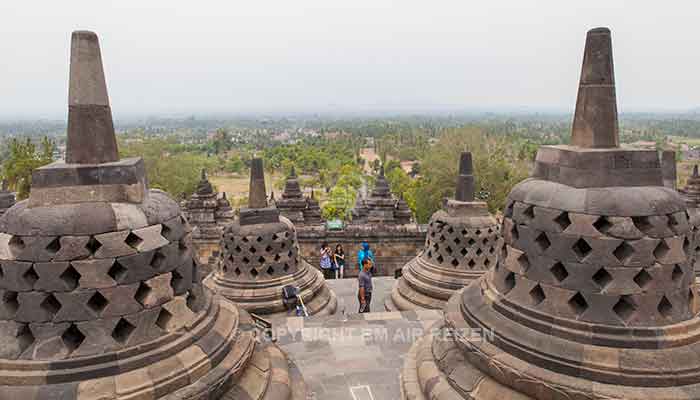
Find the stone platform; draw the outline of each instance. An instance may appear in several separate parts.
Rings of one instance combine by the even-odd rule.
[[[304,318],[296,317],[281,320],[274,325],[274,331],[279,333],[276,344],[293,360],[303,376],[307,386],[308,399],[323,400],[388,400],[401,398],[399,376],[406,356],[413,343],[430,330],[433,325],[442,320],[442,312],[434,310],[420,310],[400,312],[375,312],[363,314],[354,314]],[[346,287],[350,280],[339,280],[340,285]],[[337,286],[333,286],[333,290],[339,290]]]

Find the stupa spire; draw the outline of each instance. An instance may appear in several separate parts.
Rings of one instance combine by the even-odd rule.
[[[590,30],[587,34],[572,133],[572,145],[587,148],[610,148],[619,147],[618,118],[617,113],[611,38],[611,34],[609,28],[597,28]]]
[[[295,169],[294,165],[293,167],[292,165],[291,170],[289,176],[289,178],[295,178],[297,177]]]
[[[474,201],[474,181],[472,160],[472,156],[470,152],[462,152],[460,157],[459,170],[457,180],[457,184],[455,196],[455,200],[465,202],[469,202]]]
[[[119,161],[117,145],[107,91],[98,37],[95,33],[87,31],[75,31],[72,35],[69,92],[69,109],[66,152],[66,162],[70,164],[97,164]]]
[[[249,191],[249,208],[255,209],[256,208],[266,208],[268,205],[266,193],[264,172],[263,167],[263,162],[261,158],[253,158],[251,164],[251,171]]]

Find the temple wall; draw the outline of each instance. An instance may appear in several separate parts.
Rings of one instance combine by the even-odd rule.
[[[394,271],[401,268],[406,263],[416,256],[425,244],[426,230],[413,225],[406,228],[394,228],[383,226],[362,225],[362,226],[350,226],[340,231],[329,231],[324,228],[298,228],[297,233],[302,255],[312,266],[319,268],[319,252],[321,244],[325,241],[334,249],[337,244],[342,244],[346,254],[346,260],[345,277],[353,277],[358,275],[357,254],[361,247],[362,242],[367,241],[375,255],[376,265],[375,276],[394,276]]]

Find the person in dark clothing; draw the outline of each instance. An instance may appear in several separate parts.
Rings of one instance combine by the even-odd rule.
[[[372,261],[368,258],[364,258],[362,265],[363,267],[358,276],[358,300],[360,304],[359,313],[365,313],[370,312],[370,306],[373,288],[372,281],[372,273],[371,275]]]
[[[326,242],[324,242],[321,247],[320,256],[320,267],[322,271],[323,275],[325,279],[335,279],[335,272],[332,265],[331,256],[332,251]]]
[[[345,256],[342,245],[337,244],[333,257],[334,262],[336,271],[336,279],[343,279],[344,275]]]

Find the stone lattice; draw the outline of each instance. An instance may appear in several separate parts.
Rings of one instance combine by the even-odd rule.
[[[574,127],[576,146],[544,146],[540,148],[532,177],[515,186],[508,197],[502,229],[505,251],[494,269],[448,300],[442,325],[416,343],[407,358],[402,378],[404,398],[416,399],[592,399],[700,399],[700,373],[697,366],[700,347],[699,305],[691,262],[692,233],[685,201],[672,188],[664,187],[662,171],[657,151],[618,149],[610,31],[601,27],[588,33]]]
[[[97,37],[93,32],[74,32],[71,61],[71,93],[81,93],[70,101],[88,102],[70,110],[68,150],[74,163],[57,162],[34,171],[30,199],[15,204],[0,220],[0,399],[230,399],[237,398],[276,399],[305,399],[303,382],[291,380],[288,360],[277,347],[259,344],[251,315],[204,289],[191,251],[190,229],[177,203],[162,191],[147,189],[142,159],[112,160],[113,125],[81,119],[106,118],[103,106],[96,115],[89,113],[91,102],[108,106]],[[86,149],[106,154],[87,154]],[[95,130],[87,136],[85,126]]]
[[[222,253],[216,270],[205,281],[206,285],[250,312],[263,315],[282,316],[295,312],[284,305],[282,297],[282,287],[289,285],[298,287],[302,298],[310,314],[332,314],[336,312],[337,298],[327,286],[320,271],[313,268],[301,258],[295,227],[290,220],[279,215],[279,210],[273,207],[259,208],[251,204],[249,208],[241,209],[240,218],[225,228],[222,243]],[[260,159],[254,159],[251,177],[262,176],[262,163]],[[256,183],[251,182],[251,188],[257,185],[262,185],[263,189],[260,197],[264,197],[264,179]],[[254,170],[260,168],[259,173]]]
[[[688,178],[686,187],[680,190],[680,191],[686,202],[688,208],[689,222],[691,229],[690,240],[692,251],[691,255],[692,257],[691,261],[694,266],[697,279],[700,279],[700,175],[698,172],[698,165],[694,165],[692,175]]]
[[[489,214],[486,203],[473,201],[473,179],[470,153],[463,153],[460,162],[460,171],[457,188],[457,199],[451,199],[446,202],[445,210],[440,210],[433,215],[429,223],[425,246],[419,255],[404,266],[402,275],[393,290],[391,297],[386,300],[385,305],[388,310],[406,310],[422,308],[442,309],[451,295],[481,276],[496,264],[503,245],[497,221]]]

